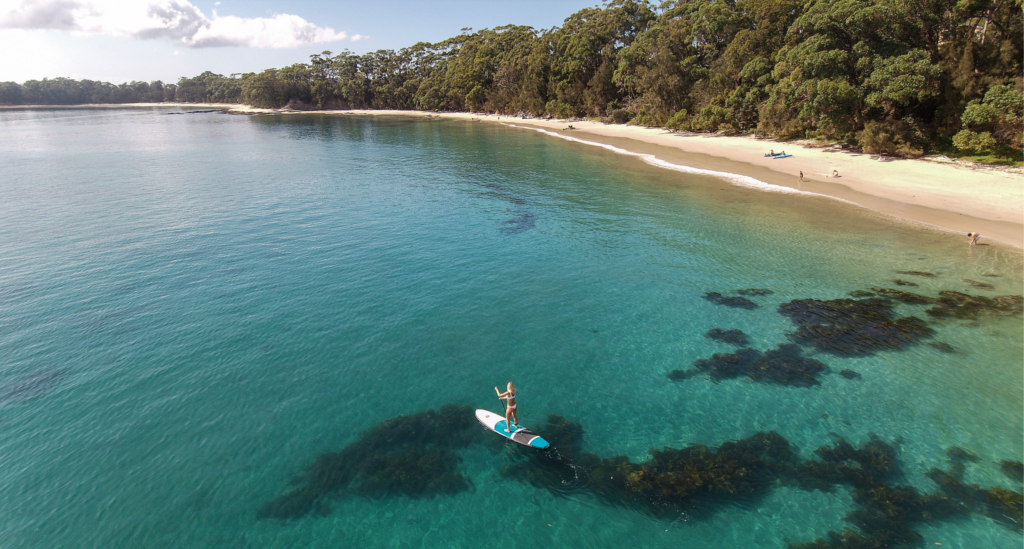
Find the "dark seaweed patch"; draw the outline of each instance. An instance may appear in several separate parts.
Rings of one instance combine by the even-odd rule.
[[[986,290],[995,290],[995,286],[991,284],[983,282],[976,281],[969,279],[963,279],[964,282],[976,288]]]
[[[1000,470],[1009,478],[1019,483],[1024,481],[1024,463],[1019,461],[1003,460],[999,462]]]
[[[504,476],[545,488],[558,495],[571,491],[587,491],[606,503],[640,509],[658,518],[677,517],[684,514],[696,517],[708,516],[724,505],[749,504],[758,500],[769,492],[777,478],[797,461],[796,453],[787,440],[776,433],[758,433],[748,438],[733,442],[727,442],[716,448],[694,445],[679,449],[668,448],[649,450],[650,459],[637,464],[624,457],[603,458],[599,455],[582,453],[582,427],[558,416],[552,416],[549,420],[560,432],[538,431],[557,448],[557,452],[527,452],[520,455],[521,460],[504,467],[501,472]]]
[[[855,371],[848,369],[844,369],[839,371],[839,375],[847,379],[851,380],[861,378],[861,374]]]
[[[3,387],[0,391],[0,402],[24,402],[39,398],[46,394],[64,380],[67,375],[67,370],[60,368],[54,368],[48,369],[44,368],[31,373],[24,377]]]
[[[713,328],[706,333],[704,336],[714,340],[739,346],[744,346],[748,344],[747,336],[741,330],[737,329],[723,330],[719,328]]]
[[[934,273],[921,271],[910,271],[898,270],[894,272],[898,273],[897,274],[918,276],[925,277],[932,277],[936,276]]]
[[[563,496],[569,493],[589,493],[606,504],[637,509],[662,520],[702,520],[728,505],[750,506],[759,502],[774,486],[789,485],[802,489],[832,492],[841,484],[852,488],[855,507],[845,518],[853,527],[811,542],[790,545],[790,549],[854,549],[917,546],[923,539],[915,529],[918,525],[965,518],[973,511],[989,514],[993,509],[1013,512],[1014,493],[1000,488],[986,489],[975,487],[980,504],[965,504],[961,499],[942,491],[927,495],[910,486],[895,484],[902,476],[897,447],[873,435],[859,448],[840,438],[833,444],[817,448],[814,459],[801,461],[795,448],[782,436],[773,432],[763,432],[715,447],[698,445],[649,451],[649,459],[636,463],[623,456],[607,458],[583,452],[583,427],[559,416],[549,416],[547,425],[538,431],[558,449],[547,452],[515,451],[512,462],[501,469],[502,475]],[[968,453],[952,451],[950,455],[965,459]],[[1004,526],[1017,527],[1013,520],[1003,519]]]
[[[667,376],[670,380],[677,381],[683,381],[689,378],[702,373],[701,371],[696,369],[680,370],[677,369],[670,372]]]
[[[938,485],[939,491],[971,511],[984,515],[1018,532],[1024,532],[1024,494],[998,487],[986,488],[971,484],[964,484],[963,477],[967,463],[979,461],[976,456],[959,448],[952,448],[946,452],[950,459],[950,467],[947,472],[934,467],[926,475]]]
[[[790,549],[852,549],[915,546],[924,540],[914,529],[915,525],[968,516],[968,509],[944,494],[922,494],[913,487],[891,484],[901,476],[895,447],[873,436],[870,441],[858,449],[841,439],[831,446],[823,446],[814,452],[819,460],[805,462],[796,468],[792,479],[802,488],[831,491],[836,484],[845,484],[853,487],[853,500],[857,507],[844,518],[860,531],[845,529],[840,532],[830,531],[827,539],[819,539],[808,543],[790,544]]]
[[[582,449],[584,432],[582,426],[561,416],[553,414],[535,431],[551,443],[553,449],[543,452],[528,449],[522,450],[514,445],[510,446],[513,461],[501,468],[500,475],[525,482],[535,487],[546,489],[559,496],[587,489],[588,475],[586,471],[579,463],[583,455]]]
[[[460,459],[454,451],[479,440],[481,433],[470,407],[449,404],[436,411],[432,410],[409,416],[401,416],[384,421],[371,428],[356,441],[339,451],[323,454],[296,480],[297,488],[261,506],[257,514],[258,519],[274,518],[283,519],[295,518],[311,513],[327,513],[330,508],[328,498],[348,493],[376,499],[403,495],[416,498],[455,494],[468,489],[471,483],[457,470]]]
[[[703,297],[704,299],[716,304],[730,307],[746,309],[755,309],[759,307],[758,304],[744,297],[726,296],[716,292],[707,292]]]
[[[935,341],[931,342],[927,342],[929,346],[944,353],[956,353],[957,349],[947,343],[939,341]]]
[[[750,296],[762,296],[771,295],[775,292],[769,289],[757,288],[751,288],[747,289],[741,289],[736,291],[737,295]]]
[[[504,222],[504,226],[499,230],[504,234],[512,235],[523,233],[535,227],[536,221],[536,215],[529,211],[520,209],[508,211],[513,216]]]
[[[740,349],[730,354],[715,354],[707,359],[699,359],[693,363],[697,370],[708,373],[712,381],[716,382],[741,376],[746,376],[755,381],[789,386],[808,387],[820,385],[817,376],[827,370],[827,366],[819,361],[802,356],[800,348],[792,344],[780,344],[778,348],[765,353],[749,348]]]
[[[874,297],[876,294],[873,292],[865,290],[856,290],[855,291],[851,291],[848,295],[855,298],[859,298]]]
[[[792,301],[779,306],[779,312],[797,324],[797,330],[789,335],[791,341],[839,356],[865,356],[880,351],[902,350],[935,333],[922,319],[914,317],[896,317],[889,300],[882,298],[872,298],[859,300],[845,299],[830,300],[805,299]]]
[[[936,298],[922,295],[900,290],[879,287],[872,289],[879,295],[885,298],[891,299],[906,304],[916,305],[925,304],[931,304],[937,302]]]
[[[1024,296],[999,296],[992,298],[981,296],[974,296],[949,290],[939,292],[940,297],[936,301],[936,305],[926,310],[926,314],[935,318],[946,319],[975,320],[983,316],[1004,316],[1020,314],[1024,308]]]
[[[913,282],[907,281],[905,281],[901,279],[895,279],[891,281],[893,282],[892,283],[898,286],[918,286],[918,284]]]

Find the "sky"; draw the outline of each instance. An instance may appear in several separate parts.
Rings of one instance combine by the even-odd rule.
[[[565,18],[576,11],[599,4],[599,0],[397,0],[325,1],[303,0],[0,0],[0,81],[22,82],[33,79],[64,77],[121,83],[135,80],[171,82],[209,70],[221,74],[252,72],[308,61],[310,55],[324,51],[363,53],[380,49],[399,49],[422,41],[435,42],[460,34],[462,28],[483,29],[507,24],[528,25],[539,29],[560,26]]]

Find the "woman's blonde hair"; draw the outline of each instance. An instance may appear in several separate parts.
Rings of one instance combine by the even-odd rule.
[[[508,392],[515,393],[516,391],[514,384],[510,381],[507,386]]]

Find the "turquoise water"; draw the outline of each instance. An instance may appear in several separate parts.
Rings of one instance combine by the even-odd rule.
[[[803,350],[831,369],[811,388],[756,383],[744,377],[713,383],[704,375],[674,383],[666,374],[735,347],[703,337],[710,328],[741,328],[762,352],[786,342],[795,325],[775,308],[794,299],[835,299],[882,285],[935,297],[942,289],[989,296],[1022,294],[1022,252],[994,245],[968,248],[964,237],[916,227],[826,199],[743,189],[711,177],[675,173],[606,150],[494,124],[397,118],[171,115],[177,109],[0,110],[0,534],[6,547],[610,547],[783,547],[852,526],[843,517],[855,507],[847,486],[828,493],[778,484],[756,503],[717,505],[707,517],[655,517],[641,508],[609,504],[585,491],[558,493],[508,478],[499,471],[523,453],[484,442],[460,449],[458,469],[471,487],[455,494],[369,498],[339,492],[328,511],[286,520],[256,518],[260,507],[294,488],[288,482],[326,452],[338,452],[379,422],[452,403],[501,412],[491,387],[517,382],[522,423],[534,428],[556,413],[584,427],[584,452],[642,462],[651,448],[710,445],[775,430],[807,458],[838,435],[860,445],[872,434],[899,443],[904,483],[934,493],[927,470],[947,467],[946,449],[957,445],[979,456],[964,478],[985,487],[1022,488],[1000,472],[996,462],[1024,455],[1024,323],[1019,315],[933,321],[920,305],[896,304],[897,314],[923,317],[955,354],[924,344],[855,358]],[[1021,534],[979,513],[968,518],[915,526],[925,544],[949,547],[1020,547]],[[706,292],[732,293],[743,288],[770,288],[754,310],[727,307],[702,299]],[[899,269],[937,273],[933,278],[898,274]],[[862,374],[853,381],[836,374],[845,368]],[[991,291],[972,287],[965,279],[992,284]],[[893,286],[897,277],[919,286]]]

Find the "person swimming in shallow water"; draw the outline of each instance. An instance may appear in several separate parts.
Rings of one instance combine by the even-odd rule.
[[[495,390],[498,395],[499,399],[503,399],[507,401],[507,405],[505,413],[506,421],[506,427],[505,432],[511,433],[509,427],[513,425],[518,429],[518,421],[516,397],[516,390],[513,383],[509,382],[507,385],[507,392],[501,393],[496,386]]]

